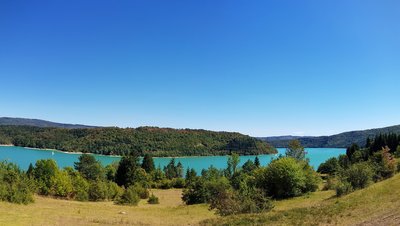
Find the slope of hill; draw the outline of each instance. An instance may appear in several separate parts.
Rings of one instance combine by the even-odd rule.
[[[400,174],[396,174],[393,178],[371,185],[365,189],[356,191],[346,196],[339,198],[334,197],[332,191],[325,191],[312,193],[308,196],[304,197],[299,197],[287,200],[278,201],[275,208],[270,213],[254,214],[249,214],[226,217],[220,217],[213,219],[203,221],[202,225],[372,225],[400,225]]]
[[[330,136],[310,137],[293,137],[289,136],[279,137],[268,137],[258,138],[265,141],[276,147],[287,147],[290,140],[297,139],[301,142],[303,146],[311,148],[345,148],[349,146],[354,142],[360,146],[364,146],[367,138],[369,137],[372,138],[376,135],[388,133],[393,133],[400,134],[400,124],[395,126],[381,128],[365,130],[347,132],[334,135]]]
[[[77,124],[73,124],[57,123],[43,120],[35,119],[20,118],[4,117],[0,117],[0,125],[24,126],[26,126],[45,127],[64,128],[74,129],[79,128],[95,128],[95,126],[90,126]]]

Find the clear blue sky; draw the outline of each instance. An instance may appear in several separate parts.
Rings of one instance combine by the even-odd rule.
[[[126,127],[151,126],[236,131],[255,136],[284,135],[326,135],[351,130],[387,126],[400,123],[400,0],[289,1],[199,1],[153,1],[149,0],[133,1],[29,1],[0,1],[0,116],[37,118],[60,122]]]

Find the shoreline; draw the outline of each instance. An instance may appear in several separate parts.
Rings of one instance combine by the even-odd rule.
[[[66,154],[77,155],[88,154],[106,157],[117,158],[121,158],[124,156],[118,155],[108,155],[91,153],[75,152],[68,152],[55,149],[47,148],[49,149],[39,148],[27,147],[17,146],[10,144],[0,144],[0,147],[19,147],[27,149],[45,151],[51,151],[58,152]],[[196,156],[162,156],[152,157],[155,158],[168,158],[172,159],[173,158],[177,159],[184,158],[190,158],[209,157],[225,157],[230,155],[198,155]],[[276,153],[265,154],[253,155],[240,155],[243,156],[251,156],[270,155],[278,155],[279,153],[280,152]],[[330,148],[333,149],[344,149],[342,148]],[[144,156],[140,156],[141,159]],[[315,149],[313,148],[308,148],[311,149]]]
[[[71,155],[78,154],[76,155],[88,154],[100,156],[117,158],[121,158],[124,156],[118,155],[108,155],[91,153],[75,152],[68,152],[55,149],[47,148],[36,148],[32,147],[16,146],[11,144],[9,145],[0,145],[0,147],[17,147],[34,150],[45,151],[53,151],[62,153],[67,154],[73,154]],[[184,158],[189,158],[208,157],[225,157],[230,155],[197,155],[195,156],[162,156],[152,157],[155,158],[177,158],[175,159]],[[268,154],[250,155],[242,155],[245,156],[250,156],[269,155],[276,155],[279,153],[272,153]],[[143,156],[140,156],[140,158],[143,158]]]

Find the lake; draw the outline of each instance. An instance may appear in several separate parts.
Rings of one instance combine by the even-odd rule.
[[[35,164],[36,161],[40,159],[54,159],[60,168],[68,166],[73,166],[75,161],[76,163],[80,154],[74,153],[66,153],[57,151],[45,150],[41,150],[28,148],[9,146],[0,146],[0,161],[6,160],[17,164],[21,169],[26,170],[29,166],[30,163]],[[195,169],[198,173],[212,165],[218,169],[226,168],[228,156],[203,156],[199,157],[177,157],[175,162],[181,162],[185,169],[189,167]],[[345,154],[346,150],[339,148],[306,148],[307,156],[310,160],[310,164],[316,169],[321,163],[332,157],[336,157],[341,154]],[[269,163],[271,159],[285,153],[285,148],[278,148],[278,155],[259,155],[260,162],[263,166]],[[121,157],[115,156],[94,155],[104,166],[115,161],[119,161]],[[156,167],[160,166],[162,168],[167,165],[171,158],[165,157],[161,157],[159,158],[154,158],[154,160]],[[250,159],[254,161],[255,156],[240,156],[240,166]]]

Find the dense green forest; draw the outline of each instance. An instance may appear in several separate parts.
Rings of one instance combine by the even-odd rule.
[[[347,132],[335,135],[330,136],[310,137],[293,137],[289,136],[277,137],[270,137],[258,138],[265,141],[276,147],[287,147],[288,143],[293,139],[298,139],[304,147],[311,148],[344,148],[348,147],[354,143],[360,146],[364,146],[367,138],[371,139],[376,136],[380,134],[384,134],[393,133],[400,134],[400,125],[388,127],[383,128],[366,130],[358,131]]]
[[[70,152],[75,152],[92,153],[110,155],[125,155],[132,152],[142,155],[148,153],[154,156],[189,156],[212,155],[224,155],[232,153],[237,153],[243,155],[252,155],[272,153],[276,153],[276,149],[271,146],[267,143],[251,137],[237,133],[225,132],[216,132],[203,130],[177,129],[151,127],[127,128],[126,129],[114,127],[73,129],[59,128],[49,128],[25,126],[0,126],[0,144],[12,144],[18,146],[53,149]]]

